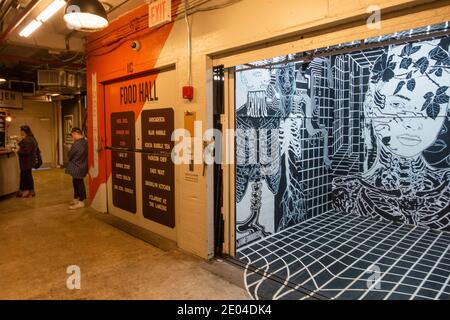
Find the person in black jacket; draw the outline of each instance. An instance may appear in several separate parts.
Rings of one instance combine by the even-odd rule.
[[[69,209],[73,210],[85,207],[84,201],[86,198],[86,191],[83,178],[87,175],[88,171],[88,147],[86,139],[83,136],[83,134],[80,128],[74,127],[71,132],[72,137],[74,141],[73,145],[69,151],[68,156],[69,162],[66,169],[66,173],[72,176],[73,180],[74,195],[74,199],[71,203]]]
[[[19,143],[17,148],[13,149],[17,153],[19,157],[20,171],[20,190],[17,195],[17,197],[22,197],[27,198],[35,196],[34,186],[34,182],[32,174],[32,171],[35,159],[37,148],[37,142],[29,126],[28,125],[24,125],[20,127],[20,132],[22,139]]]

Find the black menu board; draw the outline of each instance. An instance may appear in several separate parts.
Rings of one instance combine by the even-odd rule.
[[[6,122],[4,114],[0,114],[0,148],[5,148],[6,146]]]
[[[136,175],[135,168],[135,127],[134,112],[120,112],[111,114],[111,132],[112,154],[112,183],[113,205],[124,210],[132,213],[136,213],[136,183],[135,179]]]
[[[174,165],[171,159],[171,152],[174,146],[171,136],[174,129],[174,111],[170,108],[144,110],[141,115],[142,123],[142,174],[143,214],[145,218],[169,227],[175,228],[175,170]]]

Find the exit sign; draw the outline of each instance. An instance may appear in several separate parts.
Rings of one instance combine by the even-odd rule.
[[[172,17],[171,12],[171,0],[155,0],[149,4],[149,28],[153,28],[169,22],[170,22]]]

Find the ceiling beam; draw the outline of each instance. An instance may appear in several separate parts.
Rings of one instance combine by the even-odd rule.
[[[8,61],[25,62],[30,63],[36,65],[50,65],[56,67],[60,67],[64,66],[71,67],[79,69],[83,68],[86,66],[83,64],[77,63],[65,62],[60,60],[56,60],[50,61],[33,58],[20,56],[8,55],[0,55],[0,61]]]

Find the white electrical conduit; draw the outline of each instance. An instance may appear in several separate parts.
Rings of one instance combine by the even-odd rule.
[[[187,28],[188,42],[188,85],[192,87],[192,73],[191,75],[192,67],[192,46],[191,27],[189,22],[188,13],[188,0],[184,0],[185,10],[184,15],[186,23]]]
[[[189,8],[189,0],[184,0],[184,17],[186,22],[188,38],[188,85],[192,87],[192,33],[191,26],[188,15],[192,15],[197,12],[201,12],[213,10],[221,9],[239,2],[243,0],[229,0],[221,4],[213,6],[202,8],[196,8],[190,12],[187,11],[194,8],[194,4],[191,0],[191,8]],[[195,6],[199,6],[210,1],[199,1]]]
[[[184,6],[180,5],[175,12],[174,8],[172,11],[172,15],[177,17],[173,21],[177,21],[183,19],[187,20],[186,16],[191,16],[199,12],[213,11],[214,10],[222,9],[235,4],[243,0],[228,0],[220,4],[212,6],[206,7],[200,7],[211,0],[184,0]],[[120,33],[114,41],[114,43],[119,42],[123,39],[131,35],[135,31],[129,32],[130,31],[123,32],[119,31]],[[147,28],[148,22],[146,16],[137,17],[140,22]],[[117,44],[112,50],[98,54],[92,54],[92,56],[96,56],[103,55],[112,51],[113,51],[120,46],[120,42],[118,46]],[[93,42],[101,42],[106,36],[97,39]],[[191,32],[191,27],[188,21],[187,21],[188,27],[188,32]],[[101,48],[102,47],[98,47],[89,52],[91,53]],[[127,29],[128,25],[122,28]],[[105,46],[113,45],[111,43]],[[144,28],[138,30],[140,31],[144,29]],[[189,36],[190,40],[191,38],[190,34]],[[189,39],[189,45],[191,42]]]

